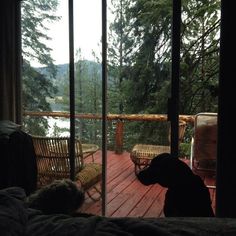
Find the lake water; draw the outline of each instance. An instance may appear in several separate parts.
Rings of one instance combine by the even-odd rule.
[[[50,126],[48,136],[52,136],[53,135],[55,126],[59,129],[64,129],[62,130],[64,131],[60,132],[60,135],[58,136],[68,136],[70,135],[69,131],[70,127],[70,123],[69,119],[61,118],[56,118],[51,117],[47,118],[49,126]],[[66,129],[68,130],[68,131],[63,130]]]

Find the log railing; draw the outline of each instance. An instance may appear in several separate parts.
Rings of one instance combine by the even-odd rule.
[[[123,121],[161,121],[159,122],[167,121],[167,115],[161,114],[107,114],[107,120],[111,120],[109,121],[115,120],[117,121],[116,125],[115,140],[115,152],[118,153],[122,153],[123,151],[123,145],[124,123]],[[69,118],[70,114],[67,112],[30,112],[28,111],[23,114],[25,116],[39,117],[43,116],[52,117],[60,117]],[[102,115],[98,114],[94,114],[88,113],[90,114],[75,114],[75,118],[82,119],[102,119]],[[184,121],[187,123],[193,124],[194,122],[194,115],[180,115],[179,118],[180,121]]]

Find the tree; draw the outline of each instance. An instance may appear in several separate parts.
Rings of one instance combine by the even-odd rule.
[[[22,13],[21,23],[22,33],[22,53],[25,61],[30,64],[30,60],[37,60],[40,64],[48,66],[51,71],[53,76],[55,76],[55,67],[53,63],[53,60],[51,56],[51,49],[46,45],[47,41],[52,39],[47,35],[49,29],[46,25],[49,23],[54,23],[52,22],[57,21],[61,18],[55,15],[58,5],[58,0],[24,0],[21,5]]]
[[[130,28],[133,32],[133,42],[136,43],[130,47],[137,48],[132,57],[132,64],[129,70],[129,76],[125,87],[127,96],[125,98],[127,111],[135,113],[158,113],[166,111],[167,99],[162,99],[168,97],[170,85],[170,50],[172,7],[171,2],[158,0],[154,1],[137,0],[133,0],[130,5],[131,7],[125,9],[131,25]],[[190,0],[186,0],[182,2],[182,20],[181,43],[181,68],[180,73],[181,77],[180,86],[180,113],[185,114],[194,114],[200,111],[217,111],[217,96],[219,57],[220,0],[214,0],[209,1],[205,0],[198,1]]]
[[[52,97],[57,90],[50,79],[55,78],[56,70],[50,53],[52,48],[47,47],[46,42],[51,39],[47,34],[49,29],[45,26],[47,22],[53,22],[59,20],[60,18],[54,15],[58,5],[58,0],[26,0],[22,2],[22,44],[23,66],[22,77],[23,87],[23,96],[22,94],[23,101],[23,109],[31,111],[51,111],[50,106],[46,99],[48,97]],[[46,119],[42,117],[38,118],[34,118],[24,117],[23,123],[26,131],[34,134],[38,134],[42,135],[46,134],[46,130],[48,129],[48,124]],[[48,71],[47,77],[29,65],[31,60],[37,61],[41,64],[46,66]]]
[[[92,52],[94,59],[93,61],[88,61],[83,58],[81,54],[81,50],[79,48],[76,53],[75,66],[75,113],[90,113],[94,114],[101,113],[102,103],[102,95],[101,72],[101,63],[95,53],[96,52]],[[101,134],[100,130],[101,126],[100,121],[94,120],[76,119],[75,130],[76,135],[84,142],[90,142],[92,139],[95,143],[100,140]],[[64,79],[63,91],[64,91],[62,95],[63,99],[63,103],[65,107],[65,110],[69,111],[69,81]],[[68,73],[65,77],[69,77]]]
[[[56,92],[56,88],[52,84],[51,80],[49,80],[43,75],[38,72],[27,63],[24,63],[22,71],[24,75],[23,78],[23,83],[22,87],[23,93],[23,109],[29,111],[51,111],[50,105],[46,99]],[[26,132],[33,134],[42,135],[46,135],[46,131],[49,127],[48,124],[47,119],[43,117],[39,117],[35,118],[24,116],[24,128]]]
[[[130,29],[130,25],[128,16],[126,12],[130,5],[130,0],[111,0],[112,5],[110,9],[114,17],[114,19],[109,28],[108,52],[109,78],[109,85],[108,94],[109,98],[108,103],[109,111],[113,113],[124,113],[124,104],[123,83],[129,75],[129,66],[131,61],[132,61],[130,57],[134,48],[130,46],[133,45],[132,30]]]
[[[182,40],[181,55],[182,59],[181,62],[180,99],[180,112],[187,114],[195,114],[199,112],[206,111],[217,112],[218,92],[219,55],[219,41],[220,19],[220,0],[214,0],[208,1],[204,0],[198,1],[189,0],[187,1],[183,1],[183,5],[184,13],[182,19]]]
[[[122,57],[123,64],[117,61],[114,66],[117,70],[122,72],[123,78],[121,85],[121,93],[118,93],[122,99],[123,109],[124,113],[167,113],[162,111],[166,106],[166,99],[157,99],[159,90],[168,92],[169,86],[167,82],[170,78],[169,72],[170,58],[170,47],[171,7],[169,1],[156,1],[133,0],[129,1],[117,1],[118,3],[122,2],[123,8],[121,12],[121,5],[117,9],[117,15],[118,23],[113,25],[112,30],[114,30],[119,40],[118,42],[122,42],[122,47],[117,48],[116,58]],[[154,123],[146,122],[126,123],[126,138],[131,143],[135,140],[136,143],[146,138],[145,142],[158,142],[158,138],[162,135],[157,135],[155,131],[157,130]],[[116,40],[114,45],[119,45]],[[119,29],[123,26],[123,30]],[[115,47],[113,46],[113,52]]]
[[[77,55],[75,75],[75,111],[78,113],[89,113],[96,114],[101,112],[101,102],[102,96],[101,91],[102,93],[101,84],[101,64],[95,54],[95,52],[92,52],[94,57],[94,61],[88,61],[83,59],[81,55],[81,51],[78,49]],[[100,122],[93,120],[84,120],[82,119],[77,121],[76,130],[76,134],[79,134],[80,138],[81,139],[86,142],[93,140],[93,142],[96,142],[100,133],[99,130]]]
[[[167,103],[156,105],[158,92],[170,79],[170,72],[169,68],[170,62],[171,14],[171,5],[169,1],[149,1],[140,0],[136,1],[133,1],[132,7],[128,9],[128,14],[131,19],[134,39],[135,44],[132,46],[136,48],[133,57],[130,79],[133,82],[128,84],[127,88],[127,92],[130,91],[127,100],[127,109],[133,113],[151,113],[149,112],[158,113],[163,112],[163,108]]]
[[[128,31],[132,38],[132,45],[129,40],[124,40],[124,46],[125,50],[132,48],[131,55],[128,56],[129,63],[126,69],[128,71],[126,79],[122,83],[122,95],[125,113],[167,113],[167,99],[170,93],[171,39],[172,2],[159,0],[152,1],[140,0],[129,0],[129,7],[124,8],[123,18],[129,23],[123,31]],[[218,0],[213,0],[209,1],[205,0],[198,1],[190,0],[184,0],[182,7],[181,54],[180,109],[180,114],[194,114],[200,111],[216,111],[217,107],[217,94],[219,51],[219,27],[220,21],[219,17],[220,9]],[[130,127],[130,139],[135,136],[136,141],[157,142],[159,137],[163,136],[156,133],[156,124],[144,123],[141,122]],[[118,62],[115,68],[119,68]],[[136,131],[140,134],[136,136]]]

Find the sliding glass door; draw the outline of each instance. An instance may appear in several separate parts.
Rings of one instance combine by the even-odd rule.
[[[26,0],[21,2],[22,48],[23,65],[22,69],[23,117],[23,122],[24,130],[32,135],[51,137],[69,137],[71,143],[76,145],[70,145],[68,149],[70,160],[70,172],[69,177],[74,180],[77,180],[76,163],[77,148],[76,140],[81,140],[83,153],[85,170],[95,168],[90,173],[98,175],[97,170],[102,164],[102,139],[103,135],[102,126],[102,113],[103,109],[102,88],[102,45],[101,41],[102,27],[102,5],[100,1],[86,1],[50,0],[45,2],[39,1]],[[102,214],[102,201],[100,197],[101,185],[101,181],[96,185],[96,189],[92,186],[89,192],[89,196],[86,192],[86,199],[81,211],[96,214]],[[95,3],[97,7],[91,8]],[[86,178],[92,178],[90,175]]]
[[[44,1],[23,0],[21,4],[22,14],[22,49],[23,65],[22,69],[23,113],[24,130],[33,135],[48,136],[68,136],[74,145],[76,139],[80,140],[84,149],[84,164],[96,163],[102,166],[102,175],[98,188],[102,189],[102,198],[97,202],[87,195],[82,211],[95,214],[111,216],[137,216],[150,217],[163,216],[162,205],[165,191],[157,186],[148,188],[140,184],[136,176],[137,172],[148,165],[151,159],[137,155],[138,149],[146,151],[151,147],[164,147],[161,152],[171,152],[175,158],[184,158],[188,163],[191,153],[191,140],[193,135],[194,115],[200,112],[217,112],[218,106],[217,100],[219,51],[219,1],[203,2],[189,1],[179,1],[104,0],[100,1],[88,0],[52,0]],[[75,179],[75,166],[76,151],[73,145],[69,149],[70,156],[71,178]],[[91,194],[96,200],[98,192],[91,188]],[[186,122],[183,130],[180,125],[182,121]],[[87,147],[97,147],[95,152]]]

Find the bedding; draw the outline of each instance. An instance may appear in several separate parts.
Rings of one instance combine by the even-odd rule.
[[[113,218],[98,216],[92,216],[84,217],[83,215],[74,217],[60,214],[50,215],[43,215],[40,211],[28,208],[24,203],[25,193],[23,189],[18,187],[13,187],[0,190],[0,236],[17,235],[36,236],[67,235],[76,236],[74,235],[87,236],[112,236],[116,235],[121,236],[141,236],[145,235],[168,236],[184,236],[188,235],[195,236],[210,236],[214,235],[218,236],[227,235],[236,235],[236,219],[226,218],[218,218],[214,217],[210,218],[178,218],[174,217],[166,218],[133,218],[129,217],[119,218]]]

